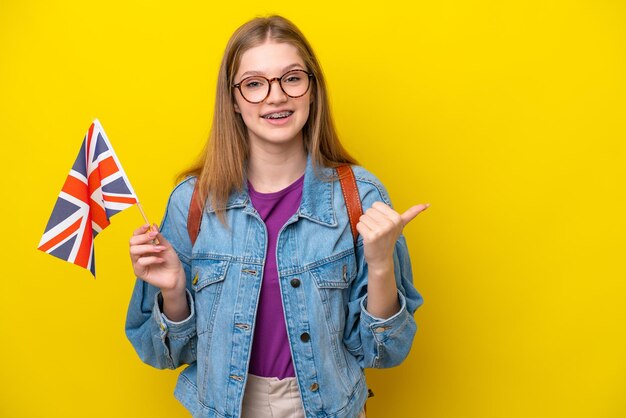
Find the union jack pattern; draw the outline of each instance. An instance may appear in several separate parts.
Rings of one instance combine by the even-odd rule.
[[[110,224],[109,217],[137,203],[138,200],[126,175],[99,121],[95,119],[84,138],[80,151],[59,195],[39,245],[37,249],[90,270],[95,278],[95,267],[93,238]]]

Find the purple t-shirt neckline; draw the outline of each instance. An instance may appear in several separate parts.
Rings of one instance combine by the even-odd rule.
[[[276,243],[279,232],[286,222],[298,209],[301,202],[304,175],[293,183],[285,188],[276,192],[266,193],[257,192],[248,181],[248,189],[252,204],[265,223],[268,235],[268,245],[255,324],[249,372],[258,376],[283,378],[295,376],[284,315],[276,262]]]

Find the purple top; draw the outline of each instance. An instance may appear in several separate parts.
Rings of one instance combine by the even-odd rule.
[[[285,223],[297,210],[301,202],[304,175],[285,189],[271,193],[261,193],[254,190],[252,186],[248,181],[249,194],[253,205],[265,223],[268,235],[268,242],[265,266],[263,274],[260,297],[258,305],[249,371],[255,375],[265,377],[275,377],[282,379],[295,376],[290,349],[280,291],[276,261],[276,244],[278,233]]]

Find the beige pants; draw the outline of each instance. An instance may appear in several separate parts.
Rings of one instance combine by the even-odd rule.
[[[280,380],[277,378],[266,378],[248,374],[248,378],[245,390],[242,409],[242,418],[305,418],[297,383],[295,378],[287,378]],[[366,418],[365,413],[363,409],[357,418]]]

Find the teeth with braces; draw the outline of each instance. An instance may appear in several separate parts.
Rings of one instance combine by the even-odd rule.
[[[278,119],[290,116],[293,112],[289,111],[286,111],[282,112],[274,113],[263,116],[263,118],[270,119]]]

